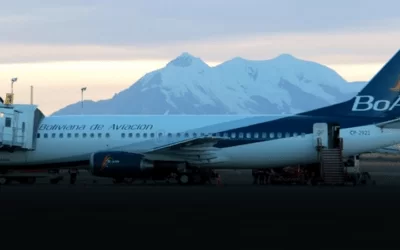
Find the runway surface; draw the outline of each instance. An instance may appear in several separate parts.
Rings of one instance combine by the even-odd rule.
[[[39,184],[31,186],[25,185],[14,185],[0,187],[0,223],[2,227],[2,237],[25,233],[46,238],[61,238],[68,239],[72,234],[78,241],[77,248],[81,242],[89,242],[93,247],[102,246],[108,242],[125,243],[134,248],[145,244],[152,249],[156,247],[192,248],[255,249],[306,247],[317,244],[320,249],[341,249],[354,246],[381,249],[391,245],[396,249],[395,241],[398,237],[400,221],[400,177],[398,169],[386,165],[386,169],[380,168],[374,173],[383,174],[377,186],[344,187],[276,186],[251,186],[251,177],[244,172],[223,172],[224,187],[214,185],[185,187],[164,184],[150,185],[112,185],[108,179],[92,184],[93,177],[81,177],[76,185],[70,185],[65,181],[57,185]],[[28,225],[28,230],[22,225]]]

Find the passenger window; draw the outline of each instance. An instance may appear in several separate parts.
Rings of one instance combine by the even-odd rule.
[[[179,137],[180,137],[180,133],[177,133],[176,136]]]
[[[101,138],[102,136],[102,134],[100,133],[98,133],[98,138]]]
[[[94,138],[94,133],[91,133],[90,136],[92,138]]]
[[[168,133],[168,137],[172,137],[172,134],[170,133]]]
[[[293,137],[297,137],[298,135],[295,131],[293,134]]]
[[[5,127],[11,127],[12,119],[10,117],[6,117],[5,122]]]
[[[139,138],[140,138],[140,133],[136,133],[136,137]]]
[[[71,133],[68,133],[67,136],[69,138],[71,138]]]
[[[158,137],[162,137],[163,135],[164,134],[160,132],[158,135]]]
[[[185,137],[188,138],[189,137],[189,133],[185,133]]]
[[[263,132],[261,136],[263,139],[267,138],[267,133],[265,132]]]
[[[197,135],[196,133],[193,133],[193,136],[194,138],[198,136]]]
[[[239,133],[239,138],[243,139],[242,138],[244,137],[244,133],[242,132]]]
[[[257,138],[255,139],[259,138],[259,133],[255,132],[257,133],[254,133],[254,138]]]
[[[78,138],[79,137],[79,133],[75,133],[75,138]]]
[[[232,133],[231,134],[231,138],[236,138],[236,133],[234,132]]]
[[[37,133],[37,138],[40,138],[40,133]]]
[[[282,133],[280,132],[278,132],[277,135],[278,138],[282,138]]]
[[[85,133],[83,133],[82,136],[84,138],[86,138],[87,134]]]
[[[270,134],[270,138],[274,138],[275,137],[275,133],[271,132]]]
[[[246,137],[249,138],[251,138],[251,133],[249,131],[247,134],[246,132]]]
[[[52,137],[51,135],[52,138],[56,138],[56,133],[52,133]]]
[[[63,133],[60,133],[59,136],[59,138],[63,138]]]
[[[122,133],[121,136],[123,138],[125,138],[125,133]]]
[[[285,135],[286,138],[290,137],[290,133],[288,132],[286,132]]]
[[[154,138],[155,134],[153,133],[151,133],[150,136],[152,138]]]
[[[223,136],[224,137],[226,138],[230,136],[229,135],[226,131]]]
[[[44,138],[48,138],[48,134],[46,132],[44,135]]]
[[[128,136],[130,138],[134,135],[131,133],[129,133]]]
[[[107,132],[105,136],[107,137],[105,138],[107,138],[111,137],[110,136],[109,132],[108,134]]]
[[[144,133],[143,136],[145,138],[147,138],[147,133]]]

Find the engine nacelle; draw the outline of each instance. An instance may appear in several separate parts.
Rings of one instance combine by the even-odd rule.
[[[115,151],[111,152],[99,152],[91,154],[90,165],[90,170],[93,175],[98,176],[108,177],[123,176],[128,176],[139,175],[154,168],[153,162],[144,159],[144,156],[140,154],[126,152],[120,151]]]

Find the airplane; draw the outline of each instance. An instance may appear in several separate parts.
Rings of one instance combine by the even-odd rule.
[[[4,140],[0,158],[0,172],[8,169],[59,168],[74,166],[88,166],[93,175],[108,177],[118,175],[137,174],[152,169],[174,168],[179,174],[178,179],[181,184],[189,183],[197,172],[192,169],[245,169],[282,167],[295,164],[313,164],[318,158],[318,153],[315,147],[318,140],[325,145],[333,141],[328,138],[332,130],[336,128],[336,139],[340,136],[343,140],[343,157],[347,157],[400,143],[400,130],[395,126],[400,124],[400,96],[398,91],[400,84],[400,49],[358,94],[348,101],[293,115],[284,114],[280,115],[77,115],[44,117],[35,127],[39,127],[34,131],[35,147],[29,150],[9,149]],[[4,135],[13,131],[11,119],[5,112],[0,114],[0,130]],[[33,109],[31,105],[7,105],[23,113],[19,117],[18,123],[31,124],[23,115]]]

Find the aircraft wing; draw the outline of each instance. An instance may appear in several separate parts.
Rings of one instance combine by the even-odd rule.
[[[400,118],[399,118],[392,120],[375,124],[377,127],[384,128],[396,129],[400,129]]]
[[[221,156],[218,155],[219,148],[213,146],[220,141],[224,140],[228,140],[228,138],[218,137],[200,137],[198,138],[193,138],[162,145],[162,146],[153,148],[144,153],[145,155],[149,156],[153,155],[164,156],[165,158],[186,161],[190,163],[199,165],[206,164],[222,160]]]

